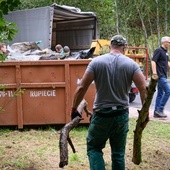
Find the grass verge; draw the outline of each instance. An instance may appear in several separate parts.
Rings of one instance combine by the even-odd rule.
[[[60,159],[59,150],[59,145],[60,129],[56,127],[49,127],[44,129],[26,129],[22,131],[16,130],[12,130],[8,128],[0,128],[0,169],[3,170],[53,170],[60,169],[59,166]],[[127,140],[126,155],[126,169],[129,170],[169,170],[170,164],[170,128],[169,123],[165,123],[156,121],[150,121],[147,126],[143,132],[142,141],[142,162],[140,165],[136,165],[132,162],[133,142],[133,132],[135,128],[136,123],[136,119],[131,118],[129,124],[129,131]],[[87,126],[79,126],[70,132],[70,136],[72,140],[76,150],[75,154],[72,153],[70,146],[68,146],[69,152],[69,164],[63,169],[74,170],[89,170],[88,159],[86,153],[86,144]],[[110,149],[108,142],[106,147],[103,151],[107,170],[111,170]]]

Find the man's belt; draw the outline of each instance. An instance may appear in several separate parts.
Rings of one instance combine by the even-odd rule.
[[[128,108],[127,107],[119,106],[115,106],[113,107],[98,109],[94,109],[94,113],[98,116],[103,117],[114,117],[122,115],[128,112]]]

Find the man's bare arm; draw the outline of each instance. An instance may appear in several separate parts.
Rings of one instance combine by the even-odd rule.
[[[170,62],[168,60],[168,66],[170,70]]]
[[[156,64],[155,61],[151,61],[152,72],[153,74],[157,74],[156,68]]]
[[[85,94],[88,89],[88,88],[94,79],[94,75],[93,74],[89,72],[85,72],[85,74],[84,74],[82,79],[80,83],[76,89],[74,95],[73,103],[72,107],[76,109],[77,109],[78,106],[83,99]]]
[[[144,100],[145,100],[146,90],[146,82],[145,77],[142,72],[139,72],[135,73],[133,77],[133,81],[138,89],[139,91],[142,104],[143,104]]]

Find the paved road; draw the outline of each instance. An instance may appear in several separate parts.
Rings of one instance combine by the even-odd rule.
[[[141,108],[141,104],[140,95],[139,94],[135,97],[137,98],[133,101],[135,102],[130,103],[130,106],[133,107],[140,109]],[[151,110],[154,110],[155,104],[155,100],[157,93],[156,95],[157,92],[157,90],[154,94],[150,107]],[[170,97],[166,104],[165,109],[166,112],[170,112]]]
[[[139,94],[135,97],[137,98],[133,101],[135,102],[130,103],[130,116],[133,117],[137,117],[138,115],[137,110],[140,110],[141,109],[141,105],[140,96]],[[150,107],[149,111],[151,116],[150,115],[151,119],[152,119],[156,119],[155,118],[153,118],[153,114],[155,105],[155,100],[157,93],[157,91],[155,91]],[[170,122],[170,97],[166,104],[165,108],[164,113],[167,114],[168,118],[161,119],[161,120],[165,120]],[[149,81],[148,79],[147,84]],[[157,117],[156,120],[157,119],[158,119]]]

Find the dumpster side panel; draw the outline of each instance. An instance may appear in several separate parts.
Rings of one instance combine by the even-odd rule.
[[[65,82],[65,69],[64,64],[62,65],[49,65],[43,66],[45,65],[39,65],[23,66],[22,69],[22,76],[21,74],[22,83],[35,83],[52,82]]]
[[[72,104],[74,92],[77,86],[81,80],[85,70],[90,60],[66,60],[64,61],[47,61],[11,62],[7,62],[4,64],[0,63],[1,70],[0,75],[1,79],[0,100],[0,126],[9,125],[18,125],[19,128],[23,128],[24,125],[64,124],[70,121],[70,112]],[[94,84],[92,83],[89,88],[85,97],[85,98],[88,103],[88,108],[91,112],[94,98],[95,90]],[[83,119],[80,123],[89,123],[89,120],[83,112]],[[20,94],[20,90],[25,92]],[[2,87],[6,87],[3,89]]]
[[[7,67],[9,66],[5,67],[6,66],[0,68],[0,84],[6,84],[15,83],[16,81],[16,73],[15,70],[16,72],[16,67],[15,66],[11,66]]]
[[[6,126],[11,125],[16,125],[18,124],[17,117],[17,102],[16,98],[13,98],[14,91],[10,89],[9,89],[5,91],[0,91],[0,125]]]
[[[0,125],[5,125],[3,126],[10,125],[17,125],[18,123],[17,118],[17,102],[16,97],[14,97],[15,90],[16,86],[16,67],[15,65],[11,66],[5,66],[5,64],[1,63],[2,67],[0,69],[1,70],[0,73]]]
[[[42,63],[38,65],[33,64],[33,65],[22,66],[21,68],[22,72],[21,73],[21,77],[22,83],[20,84],[24,87],[22,88],[26,87],[26,89],[23,95],[23,122],[25,125],[34,124],[58,124],[65,123],[65,118],[66,106],[64,107],[66,99],[65,92],[66,83],[65,76],[65,64],[54,65],[42,64]]]
[[[24,115],[23,117],[24,121],[23,121],[25,125],[33,124],[37,125],[38,124],[61,124],[65,122],[65,109],[64,105],[65,101],[65,88],[41,88],[39,89],[27,89],[24,94],[23,97],[23,109],[24,107],[23,114]]]

